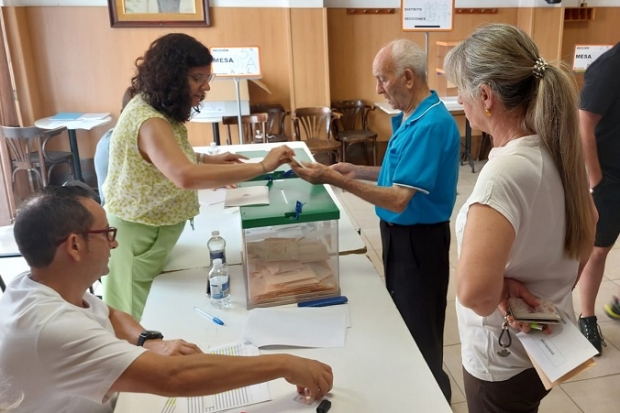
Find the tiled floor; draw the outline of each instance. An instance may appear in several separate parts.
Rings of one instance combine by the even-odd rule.
[[[602,356],[596,359],[597,365],[556,388],[543,400],[539,412],[544,413],[579,413],[616,413],[620,411],[620,323],[607,318],[602,311],[602,304],[620,289],[620,241],[611,252],[608,258],[605,274],[597,301],[597,316],[607,343]],[[453,232],[450,256],[451,262],[451,277],[448,295],[448,306],[444,339],[444,359],[445,369],[451,377],[453,394],[452,399],[452,411],[462,413],[468,411],[463,389],[463,382],[461,370],[460,344],[455,311],[455,281],[454,277],[457,255],[456,240]],[[374,264],[380,277],[384,275],[381,259],[381,242],[377,219],[372,205],[346,192],[336,190],[354,225],[361,230],[362,237],[368,249],[367,255]],[[452,221],[472,190],[478,175],[466,165],[461,167],[458,188],[458,194]],[[575,307],[579,312],[579,292],[573,294]],[[480,169],[483,164],[476,164],[476,170]]]

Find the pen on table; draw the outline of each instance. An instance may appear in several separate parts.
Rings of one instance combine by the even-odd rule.
[[[197,307],[194,307],[194,310],[201,315],[212,320],[215,323],[221,325],[225,325],[223,321],[216,317],[212,315]]]
[[[286,204],[288,204],[288,202],[287,198],[283,189],[281,189],[281,192],[283,197]]]

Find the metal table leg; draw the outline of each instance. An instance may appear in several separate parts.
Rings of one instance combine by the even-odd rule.
[[[461,163],[461,165],[463,161],[467,161],[471,167],[472,173],[475,173],[475,168],[471,152],[472,135],[471,126],[468,120],[466,118],[465,131],[465,143],[464,152]]]
[[[82,174],[78,148],[76,132],[74,129],[68,129],[68,133],[70,146],[70,149],[73,155],[74,169],[76,177],[80,181],[84,182]]]
[[[212,125],[214,140],[214,141],[218,147],[220,144],[219,122],[213,122]]]

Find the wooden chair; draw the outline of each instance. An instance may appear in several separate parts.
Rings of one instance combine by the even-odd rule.
[[[66,164],[70,167],[72,179],[76,179],[73,165],[73,156],[71,152],[57,151],[47,150],[47,146],[51,138],[59,135],[67,130],[66,126],[48,130],[41,129],[37,127],[18,127],[0,126],[5,145],[8,149],[8,153],[11,159],[11,182],[14,187],[17,172],[21,170],[27,171],[31,182],[31,190],[34,190],[32,179],[32,174],[37,177],[40,186],[44,187],[48,185],[53,171],[56,166],[62,164]]]
[[[346,162],[347,149],[351,146],[357,144],[363,144],[367,165],[375,166],[377,164],[376,147],[377,133],[368,129],[368,113],[376,108],[375,106],[370,106],[361,100],[332,101],[332,109],[343,115],[333,123],[333,135],[342,145],[343,162]],[[369,153],[370,148],[372,152],[372,165]]]
[[[268,113],[256,113],[249,115],[242,115],[241,120],[243,127],[243,143],[263,143],[266,135],[266,126],[268,119]],[[228,146],[232,144],[231,129],[231,125],[238,125],[238,116],[226,116],[222,118],[222,123],[227,126],[228,135],[227,142]],[[260,131],[263,138],[263,142],[256,142],[256,131]]]
[[[308,107],[306,108],[297,108],[293,113],[292,119],[295,139],[299,141],[303,139],[313,155],[324,153],[334,156],[333,162],[341,162],[341,151],[342,145],[332,137],[331,130],[332,119],[340,114],[334,114],[329,107]]]
[[[285,142],[289,140],[287,135],[285,133],[285,118],[290,115],[290,112],[285,110],[283,106],[279,104],[257,104],[255,105],[251,105],[250,109],[251,113],[268,113],[267,130],[267,142]]]

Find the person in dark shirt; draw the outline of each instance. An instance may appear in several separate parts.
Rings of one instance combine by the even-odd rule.
[[[581,331],[596,348],[600,355],[605,344],[595,314],[595,301],[604,272],[606,259],[620,232],[620,78],[617,73],[620,69],[620,42],[593,62],[586,71],[585,80],[580,99],[580,129],[591,191],[599,215],[594,248],[584,269],[579,284],[581,299],[581,314],[579,321]],[[605,306],[606,314],[615,319],[620,319],[620,294]]]

